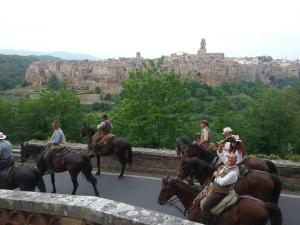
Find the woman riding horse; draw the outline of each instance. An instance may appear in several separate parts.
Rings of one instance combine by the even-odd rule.
[[[269,218],[272,225],[282,225],[282,217],[281,212],[277,205],[270,203],[264,203],[259,200],[254,198],[250,196],[240,196],[236,204],[224,210],[222,214],[216,217],[213,224],[218,225],[266,225]],[[187,219],[197,222],[202,222],[203,218],[203,212],[201,208],[198,204],[192,204],[195,198],[199,192],[189,185],[181,181],[174,179],[170,179],[167,177],[162,180],[162,186],[159,194],[158,201],[159,204],[163,205],[167,203],[178,208],[178,206],[174,202],[176,201],[170,199],[174,196],[177,196],[181,202],[184,207],[184,210],[182,210]]]

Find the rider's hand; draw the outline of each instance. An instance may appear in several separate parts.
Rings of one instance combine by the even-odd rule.
[[[214,171],[213,176],[216,177],[218,176],[218,171]]]

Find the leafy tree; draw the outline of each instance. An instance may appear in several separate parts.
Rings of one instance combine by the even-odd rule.
[[[157,148],[167,147],[172,148],[176,137],[184,135],[191,136],[194,107],[188,99],[187,90],[183,81],[178,74],[173,71],[161,72],[160,68],[153,63],[149,66],[142,70],[131,72],[129,74],[129,79],[123,83],[123,97],[122,106],[127,108],[114,120],[114,131],[130,141],[132,145],[139,146]]]
[[[50,77],[48,81],[47,85],[50,89],[57,90],[58,90],[60,86],[60,82],[56,74],[54,72]]]

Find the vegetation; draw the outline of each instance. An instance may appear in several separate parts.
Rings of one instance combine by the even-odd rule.
[[[3,89],[10,89],[16,86],[17,85],[25,85],[25,76],[26,70],[30,64],[34,61],[38,60],[38,58],[29,56],[6,55],[1,55],[0,53],[0,90]]]
[[[0,130],[8,134],[8,138],[14,142],[21,142],[33,139],[46,139],[51,135],[52,131],[50,124],[55,118],[60,120],[67,137],[68,141],[83,141],[79,135],[82,123],[87,120],[94,128],[103,113],[107,113],[111,118],[116,115],[113,121],[113,133],[126,139],[134,146],[157,148],[173,148],[176,136],[184,136],[192,140],[196,138],[195,134],[200,131],[199,120],[205,118],[209,120],[215,142],[222,139],[222,129],[227,126],[233,127],[234,133],[239,134],[249,153],[256,154],[264,154],[274,158],[278,157],[300,161],[300,86],[299,79],[288,80],[273,80],[270,85],[266,85],[261,82],[248,82],[244,81],[234,84],[225,84],[215,87],[193,81],[183,80],[175,71],[164,71],[160,66],[160,61],[157,62],[149,62],[142,70],[130,72],[129,79],[122,84],[123,88],[120,94],[101,93],[98,101],[90,105],[80,105],[77,93],[60,84],[57,91],[55,89],[43,90],[39,96],[34,98],[22,98],[12,103],[4,99],[0,100]]]

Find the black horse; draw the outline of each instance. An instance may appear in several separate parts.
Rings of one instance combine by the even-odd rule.
[[[12,190],[16,188],[20,188],[21,191],[34,191],[37,186],[41,193],[42,192],[46,192],[46,189],[45,184],[40,172],[34,167],[25,165],[23,165],[16,167],[12,167],[7,170],[7,175],[3,175],[5,176],[1,178],[0,187],[0,189],[7,189]]]
[[[77,175],[82,172],[86,178],[92,185],[96,196],[100,196],[96,186],[97,180],[92,174],[92,167],[90,159],[85,155],[81,155],[78,153],[71,151],[67,151],[56,158],[54,156],[53,163],[54,172],[60,172],[69,171],[72,181],[73,185],[73,189],[72,194],[73,196],[75,194],[78,187]],[[23,161],[30,156],[37,161],[37,168],[43,176],[47,169],[47,167],[44,159],[45,147],[47,146],[42,145],[30,144],[26,143],[21,145],[21,160]],[[52,193],[56,193],[55,180],[55,173],[51,173],[51,180],[53,189]]]
[[[123,176],[127,163],[130,167],[132,163],[132,149],[129,143],[126,141],[120,138],[116,137],[112,137],[108,143],[101,147],[97,146],[98,145],[94,146],[93,141],[93,136],[95,132],[90,126],[85,123],[84,124],[81,130],[81,136],[83,137],[87,137],[88,139],[88,151],[92,151],[96,154],[98,170],[96,174],[96,175],[100,175],[100,156],[109,156],[115,154],[121,164],[121,170],[119,176],[119,178],[123,177]]]
[[[201,146],[197,143],[195,142],[191,142],[184,138],[177,138],[175,143],[176,147],[177,154],[184,158],[196,157],[209,163],[217,162],[219,166],[218,160],[213,159],[217,156],[216,152],[212,152],[208,151]],[[271,173],[278,174],[277,169],[275,165],[272,161],[251,157],[247,157],[240,163],[246,166],[247,168],[252,169],[263,171]],[[228,141],[235,141],[232,139],[228,139]]]

